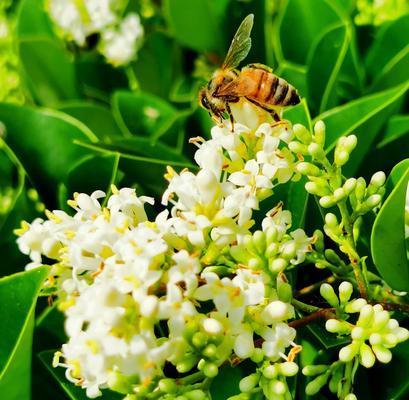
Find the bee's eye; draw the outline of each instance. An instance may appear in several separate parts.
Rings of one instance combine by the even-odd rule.
[[[209,109],[210,107],[209,103],[206,97],[207,96],[203,96],[201,100],[201,103],[204,108]]]

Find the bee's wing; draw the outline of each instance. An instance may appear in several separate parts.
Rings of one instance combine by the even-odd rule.
[[[232,41],[225,59],[222,65],[222,69],[231,69],[237,67],[240,62],[246,57],[250,50],[251,46],[251,41],[250,34],[252,29],[254,16],[253,14],[249,14],[242,22],[239,27]]]

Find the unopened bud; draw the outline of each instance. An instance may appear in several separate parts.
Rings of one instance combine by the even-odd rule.
[[[318,120],[314,126],[314,138],[317,143],[322,147],[324,147],[325,143],[325,125],[323,121],[322,120]]]
[[[360,348],[360,344],[359,342],[355,342],[353,341],[352,343],[342,348],[339,352],[339,359],[343,362],[348,362],[352,360],[357,354]]]
[[[311,163],[305,162],[299,162],[296,167],[297,171],[301,173],[302,175],[319,176],[322,174],[320,169],[315,165]]]
[[[218,375],[218,368],[216,364],[212,363],[206,363],[203,369],[203,372],[205,376],[209,378],[213,378]]]
[[[326,283],[325,283],[321,285],[320,289],[320,293],[322,297],[326,300],[331,307],[337,308],[339,305],[339,301],[336,295],[334,290],[330,284]]]
[[[368,210],[368,211],[373,209],[378,206],[381,202],[382,200],[382,196],[378,194],[373,194],[366,200],[362,206],[363,209]]]
[[[333,207],[336,203],[335,198],[334,200],[333,196],[322,196],[319,201],[320,205],[324,208],[328,208]]]
[[[294,312],[292,306],[279,300],[276,300],[267,305],[261,313],[261,317],[265,323],[270,324],[274,322],[281,321],[285,320],[292,317]]]
[[[312,381],[307,384],[306,389],[306,393],[308,396],[312,396],[318,393],[321,389],[326,383],[328,379],[328,374],[322,374],[324,375],[320,375]]]
[[[303,143],[308,145],[312,140],[312,136],[310,132],[306,129],[306,127],[300,124],[295,124],[293,127],[293,131],[297,139],[298,139]]]
[[[257,386],[259,382],[259,375],[256,373],[250,374],[252,375],[247,376],[240,380],[239,387],[241,392],[249,392]]]
[[[329,189],[325,186],[318,183],[316,182],[310,181],[305,184],[305,188],[308,193],[319,196],[325,196],[330,194],[331,193]]]
[[[302,370],[303,375],[308,376],[312,376],[319,375],[327,371],[328,369],[328,365],[309,365],[305,367]]]
[[[351,393],[350,393],[346,396],[345,396],[344,400],[357,400],[357,398],[355,394]]]
[[[281,396],[285,394],[286,392],[286,387],[284,383],[278,380],[271,380],[269,384],[269,388],[271,392],[278,396]]]
[[[264,254],[264,253],[266,249],[266,235],[263,231],[257,230],[259,231],[254,232],[253,237],[253,242],[259,254]]]
[[[318,159],[323,159],[325,156],[325,152],[324,150],[319,144],[315,143],[311,143],[308,147],[308,152],[313,158]]]
[[[299,369],[298,365],[294,362],[290,362],[288,361],[280,364],[278,364],[281,374],[288,377],[296,375]]]
[[[360,312],[363,307],[367,304],[366,300],[362,298],[354,300],[346,305],[345,310],[348,313],[355,313]]]
[[[306,154],[308,153],[308,149],[307,145],[305,145],[297,141],[293,141],[288,144],[289,149],[294,153]]]
[[[347,322],[334,319],[330,319],[326,321],[325,327],[328,332],[342,334],[347,334],[351,332],[351,328],[349,324]]]
[[[356,327],[353,328],[351,332],[351,338],[354,340],[365,340],[366,336],[366,332],[364,328],[356,326]]]
[[[318,251],[322,253],[324,250],[324,236],[322,231],[318,229],[314,231],[313,238],[315,238],[315,241],[314,246],[317,250]]]
[[[203,328],[205,332],[209,335],[220,335],[223,331],[223,325],[217,320],[213,318],[207,318],[203,320]]]
[[[359,317],[357,322],[357,326],[366,327],[371,326],[373,322],[374,312],[373,308],[371,305],[367,304],[361,308]]]
[[[327,213],[325,216],[325,224],[330,228],[335,228],[339,226],[339,223],[335,214],[331,213]]]
[[[269,267],[270,269],[273,273],[277,273],[281,272],[287,267],[288,263],[285,259],[281,258],[276,258],[278,259],[271,260],[270,263]]]
[[[337,150],[336,148],[334,155],[334,160],[335,164],[339,167],[341,167],[347,163],[349,159],[350,153],[343,149],[341,150]]]
[[[350,178],[346,180],[343,186],[343,188],[346,194],[349,195],[356,188],[357,180],[354,178]]]
[[[325,254],[326,259],[331,263],[337,265],[341,264],[341,259],[333,249],[327,249],[324,254]]]
[[[351,283],[347,281],[343,281],[339,286],[339,297],[341,304],[344,304],[348,302],[351,296],[353,291],[353,287]]]
[[[268,379],[270,380],[276,377],[277,376],[279,372],[277,366],[275,365],[268,365],[267,367],[263,369],[263,376]]]
[[[357,179],[357,182],[355,190],[355,195],[358,201],[362,201],[363,198],[365,194],[366,187],[366,183],[364,178],[361,177]]]
[[[388,363],[390,362],[392,358],[392,354],[390,350],[385,347],[381,345],[375,345],[371,347],[373,348],[372,349],[375,354],[376,358],[382,363]]]
[[[383,186],[386,180],[386,176],[384,172],[382,171],[377,171],[372,177],[370,181],[370,185],[376,188]]]
[[[358,141],[356,136],[354,135],[350,135],[345,137],[345,141],[343,142],[343,146],[348,153],[350,153],[354,150],[356,146]]]

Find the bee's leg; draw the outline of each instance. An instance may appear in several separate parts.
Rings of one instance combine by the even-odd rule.
[[[279,115],[279,114],[274,111],[271,111],[271,114],[275,122],[277,122],[281,121],[281,119]]]
[[[229,116],[229,117],[231,124],[231,132],[234,132],[234,120],[232,112],[230,106],[228,102],[226,102],[226,110]]]

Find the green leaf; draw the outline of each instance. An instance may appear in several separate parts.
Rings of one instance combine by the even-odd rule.
[[[53,106],[64,100],[78,98],[79,96],[76,84],[75,68],[69,55],[60,44],[60,43],[49,38],[25,38],[20,40],[19,46],[20,58],[25,74],[25,78],[36,101],[43,105]]]
[[[278,23],[278,42],[276,48],[279,60],[285,59],[302,65],[306,64],[308,54],[316,38],[321,36],[323,32],[336,23],[338,23],[342,20],[341,15],[332,2],[324,0],[315,0],[312,7],[311,2],[300,0],[287,0],[285,5],[281,8]]]
[[[155,32],[148,35],[145,39],[143,47],[139,50],[137,60],[131,64],[130,68],[133,68],[138,81],[139,86],[142,91],[151,93],[166,99],[174,83],[175,77],[180,75],[182,55],[179,47],[173,39],[163,33]]]
[[[310,54],[307,73],[308,95],[309,103],[313,109],[318,110],[322,113],[326,109],[334,107],[337,103],[337,93],[336,88],[339,78],[342,66],[346,57],[351,38],[350,37],[349,26],[341,25],[336,25],[327,30],[316,43]]]
[[[111,110],[101,105],[83,101],[77,101],[62,104],[58,109],[80,121],[84,124],[101,140],[107,142],[111,142],[111,137],[121,135],[121,131],[118,126],[112,114]]]
[[[119,154],[111,153],[113,154],[94,155],[90,155],[86,158],[82,160],[69,171],[66,182],[67,193],[71,199],[73,192],[86,193],[91,193],[96,190],[101,190],[108,194],[113,183],[114,185],[119,161]]]
[[[366,96],[330,110],[316,117],[313,121],[321,120],[325,121],[327,134],[326,145],[328,151],[334,147],[337,141],[341,136],[353,133],[358,136],[358,145],[352,154],[349,162],[346,166],[345,172],[347,175],[352,174],[356,171],[364,156],[370,148],[377,135],[393,109],[395,103],[405,94],[409,87],[409,81],[404,84],[382,92]]]
[[[150,137],[153,142],[166,136],[167,142],[177,146],[179,138],[178,134],[180,125],[188,114],[185,112],[178,111],[167,102],[151,94],[141,92],[135,93],[121,91],[114,94],[112,102],[113,112],[119,126],[126,137],[132,137],[132,135]]]
[[[372,85],[370,89],[372,92],[377,91],[391,87],[406,81],[408,77],[407,72],[409,69],[409,45],[407,39],[409,35],[409,14],[381,27],[376,35],[373,46],[369,49],[366,61],[367,70],[372,80]]]
[[[198,80],[193,78],[189,76],[183,76],[175,82],[175,83],[172,87],[169,97],[171,101],[179,103],[185,103],[195,101],[197,101],[197,97],[199,89],[201,84]]]
[[[125,153],[126,154],[158,159],[167,162],[172,162],[174,161],[192,165],[190,162],[185,156],[181,155],[178,151],[171,147],[158,141],[154,143],[148,138],[134,136],[129,138],[121,138],[113,137],[112,143],[108,144],[99,143],[94,145],[96,147],[113,152],[117,152],[121,154]]]
[[[211,388],[210,393],[211,391],[212,400],[225,400],[229,397],[240,393],[239,384],[240,380],[245,376],[244,372],[238,367],[224,366],[220,371],[216,378],[212,382]]]
[[[392,117],[389,121],[384,134],[381,140],[377,145],[377,149],[380,149],[385,146],[405,136],[409,133],[409,115],[397,115]]]
[[[38,293],[49,270],[45,267],[40,267],[35,269],[6,277],[0,280],[0,302],[2,306],[0,310],[0,319],[2,326],[0,338],[0,392],[3,398],[9,400],[30,399],[31,369],[31,347],[34,322],[34,310]]]
[[[403,291],[409,291],[409,262],[406,255],[405,232],[405,214],[406,194],[409,178],[409,166],[403,172],[399,164],[397,167],[402,173],[401,177],[395,185],[391,193],[387,198],[378,214],[372,229],[371,240],[371,252],[376,267],[382,277],[393,289]],[[392,170],[392,175],[396,179],[396,175]],[[402,161],[407,166],[408,160]]]
[[[74,140],[97,140],[93,133],[81,123],[65,114],[49,110],[41,110],[8,104],[0,104],[0,118],[6,126],[6,142],[24,168],[35,187],[49,199],[55,198],[55,189],[58,183],[66,180],[68,170],[83,157],[88,153],[84,149],[74,144]]]
[[[52,365],[52,361],[55,351],[56,350],[44,351],[37,355],[50,374],[58,383],[63,390],[68,396],[69,399],[74,400],[90,400],[86,395],[86,391],[78,386],[68,381],[65,376],[65,371],[62,367],[54,368]],[[124,395],[107,390],[103,390],[102,398],[105,400],[118,400],[123,399]]]
[[[161,196],[165,187],[166,182],[164,178],[164,174],[166,170],[166,166],[170,165],[176,168],[187,168],[194,169],[195,167],[190,163],[175,161],[166,161],[158,159],[133,155],[132,154],[120,153],[119,169],[125,173],[129,186],[136,182],[136,183],[148,190],[150,194]],[[105,148],[101,145],[81,142],[78,142],[79,145],[103,154],[112,154],[113,151]]]
[[[225,31],[224,17],[230,0],[219,0],[216,2],[209,0],[196,0],[193,2],[190,0],[164,0],[164,12],[173,34],[178,41],[183,45],[199,52],[208,52],[215,51],[221,53],[224,48],[223,40],[226,36]]]
[[[41,36],[53,38],[54,36],[52,24],[45,10],[44,0],[21,0],[19,6],[17,20],[16,33],[18,38],[38,36]]]

